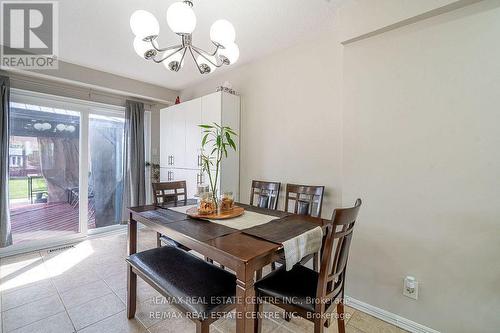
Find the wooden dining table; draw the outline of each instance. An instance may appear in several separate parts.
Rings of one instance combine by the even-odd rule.
[[[254,284],[256,272],[278,259],[282,248],[280,244],[256,237],[223,225],[211,222],[194,219],[180,212],[168,209],[169,208],[196,204],[192,199],[164,204],[160,206],[149,205],[129,208],[128,237],[128,256],[137,252],[137,223],[141,224],[176,241],[186,247],[197,252],[234,271],[236,275],[236,333],[249,333],[254,331],[255,295]],[[321,226],[325,225],[324,219],[292,214],[281,211],[265,209],[238,203],[236,204],[248,211],[273,216],[284,221],[300,219]],[[127,293],[127,315],[130,320],[135,316],[136,302],[137,276],[129,266],[128,270]]]

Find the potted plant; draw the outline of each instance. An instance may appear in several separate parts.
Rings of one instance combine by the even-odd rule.
[[[227,158],[228,154],[228,150],[232,150],[236,151],[237,147],[236,146],[234,137],[237,135],[233,129],[227,126],[223,126],[214,122],[212,125],[206,124],[199,125],[203,130],[202,140],[201,144],[202,150],[201,156],[202,160],[202,170],[208,174],[209,184],[216,210],[218,209],[218,203],[217,196],[218,190],[220,165],[223,158]],[[216,171],[214,175],[212,175],[212,171]]]

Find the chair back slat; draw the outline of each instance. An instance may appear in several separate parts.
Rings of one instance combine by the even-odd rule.
[[[322,250],[320,270],[317,289],[317,297],[320,299],[334,301],[339,295],[343,298],[345,278],[345,274],[348,260],[349,251],[353,233],[354,226],[362,203],[361,199],[357,199],[354,207],[349,208],[335,209],[330,223],[326,226],[327,230],[325,239],[322,246]],[[319,309],[323,306],[329,306],[328,302],[320,302],[323,304],[318,304],[318,310],[323,311],[326,309]]]
[[[187,201],[187,190],[186,181],[175,181],[173,182],[168,182],[152,183],[153,195],[153,200],[155,205],[158,205],[162,203],[182,201],[181,200]]]
[[[278,182],[272,182],[252,180],[252,184],[250,198],[250,205],[259,207],[260,208],[264,208],[276,210],[277,208],[278,200],[280,189],[281,184]]]
[[[314,186],[291,184],[287,184],[286,188],[285,205],[285,211],[290,212],[295,214],[306,215],[317,217],[321,216],[322,205],[324,193],[324,186]],[[292,201],[293,206],[292,210],[288,210],[292,207],[289,207]]]

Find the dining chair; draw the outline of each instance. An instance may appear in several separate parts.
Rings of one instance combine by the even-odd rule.
[[[345,333],[344,310],[344,294],[346,271],[349,251],[355,223],[362,203],[361,199],[357,199],[354,206],[350,208],[335,209],[331,220],[326,225],[326,236],[322,245],[322,252],[320,271],[317,272],[302,265],[295,265],[289,272],[282,266],[255,283],[257,301],[255,307],[256,314],[255,318],[256,332],[261,332],[262,322],[263,300],[284,309],[286,313],[294,313],[314,323],[314,333],[322,333],[330,324],[335,307],[337,312],[338,333]]]
[[[166,182],[152,183],[153,197],[153,201],[155,206],[161,205],[163,203],[176,202],[183,201],[187,201],[187,190],[186,181],[174,181],[172,182]],[[172,245],[183,249],[189,251],[190,249],[181,245],[170,238],[157,232],[157,247],[162,247],[162,242],[168,245]]]
[[[286,184],[285,211],[296,214],[313,216],[314,217],[321,217],[322,205],[325,186],[320,186],[300,185],[294,184]]]
[[[322,206],[325,186],[320,186],[300,185],[294,184],[286,184],[285,207],[285,211],[288,212],[301,215],[306,215],[316,217],[321,217]],[[304,258],[302,262],[305,263],[312,259],[313,259],[313,269],[318,272],[319,266],[319,253]],[[273,271],[276,269],[276,263],[285,264],[284,254],[280,259],[270,265]]]
[[[196,333],[209,333],[211,323],[215,321],[236,307],[236,279],[235,275],[203,260],[190,253],[173,246],[159,247],[130,255],[126,260],[133,274],[129,273],[129,281],[137,276],[141,278],[168,300],[172,299],[171,305],[175,307],[196,323]],[[136,290],[131,288],[128,292],[128,306],[135,310]]]
[[[280,189],[281,184],[278,182],[273,182],[253,180],[252,182],[250,198],[250,205],[259,207],[260,208],[266,208],[276,210],[277,208],[278,200]]]

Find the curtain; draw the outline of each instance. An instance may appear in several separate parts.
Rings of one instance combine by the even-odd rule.
[[[47,183],[48,189],[48,203],[60,202],[64,202],[68,200],[68,193],[71,189],[78,188],[79,182],[79,138],[48,137],[39,137],[37,138],[40,149],[40,162],[41,172]]]
[[[145,181],[145,150],[144,127],[144,104],[142,103],[127,100],[125,114],[125,136],[124,159],[124,181],[125,179],[123,194],[123,215],[122,220],[127,216],[126,209],[129,207],[144,205],[146,200]]]
[[[12,239],[10,219],[9,208],[9,190],[8,186],[9,164],[9,135],[10,95],[10,85],[9,78],[0,76],[0,157],[0,247],[5,247],[12,244]]]

